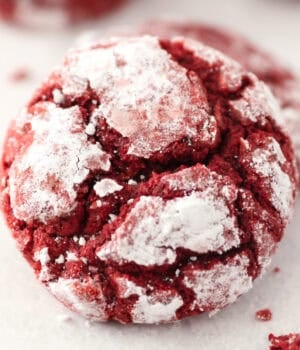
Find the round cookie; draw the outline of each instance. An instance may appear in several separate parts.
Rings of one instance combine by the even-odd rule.
[[[94,18],[103,15],[122,3],[125,0],[42,0],[0,0],[0,18],[18,23],[24,25],[32,27],[37,26],[58,26],[79,21],[85,19]]]
[[[147,33],[161,37],[184,36],[198,40],[207,45],[219,50],[240,63],[247,70],[254,73],[259,79],[263,81],[269,86],[281,105],[283,115],[286,121],[286,126],[294,144],[299,168],[300,170],[300,78],[293,70],[269,53],[258,47],[241,35],[232,32],[226,29],[204,24],[194,23],[153,21],[146,24],[140,29],[140,33]]]
[[[238,64],[217,51],[190,39],[160,39],[150,36],[102,40],[92,46],[71,51],[35,95],[8,131],[2,159],[2,177],[3,208],[6,219],[20,250],[31,265],[40,281],[44,283],[53,295],[71,309],[90,319],[101,321],[114,320],[124,323],[154,323],[169,322],[204,312],[214,312],[233,302],[252,287],[253,281],[265,271],[292,214],[296,193],[296,171],[291,141],[281,127],[281,111],[269,89],[252,74],[247,72]]]

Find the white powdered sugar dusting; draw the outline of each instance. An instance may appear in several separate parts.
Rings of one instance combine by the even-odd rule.
[[[57,281],[48,283],[48,287],[54,296],[64,304],[69,307],[83,316],[93,320],[101,321],[105,321],[107,318],[105,310],[106,302],[100,285],[92,280],[90,279],[86,281],[81,281],[78,279],[69,279],[59,278]]]
[[[99,181],[94,185],[94,190],[97,195],[101,198],[119,191],[122,190],[123,186],[120,185],[115,181],[111,179],[107,178]]]
[[[41,103],[37,107],[37,112],[29,118],[33,135],[33,140],[30,146],[16,158],[10,170],[10,196],[14,214],[17,218],[25,221],[38,220],[44,222],[55,217],[69,214],[76,206],[76,194],[75,186],[81,184],[86,178],[91,170],[98,170],[108,171],[110,167],[109,155],[104,152],[99,143],[93,144],[88,142],[81,119],[80,109],[76,107],[65,109],[57,108],[53,103]]]
[[[168,322],[176,320],[176,311],[183,305],[183,301],[180,295],[174,291],[164,290],[157,290],[149,295],[146,293],[146,289],[137,285],[133,282],[125,278],[117,278],[116,281],[119,286],[121,298],[127,298],[134,295],[139,296],[131,312],[132,321],[136,323],[140,323],[153,324],[163,322]]]
[[[279,144],[273,137],[269,137],[267,146],[264,148],[256,148],[251,151],[251,161],[250,165],[252,170],[263,179],[266,186],[271,189],[270,195],[272,204],[278,211],[284,220],[289,220],[291,213],[291,208],[293,205],[293,185],[288,174],[284,172],[282,168],[287,162]],[[248,141],[242,140],[248,149],[250,146]]]
[[[61,254],[55,261],[56,264],[63,264],[65,261],[65,259],[63,255]]]
[[[257,246],[257,250],[258,254],[257,259],[258,263],[261,268],[261,275],[266,272],[267,269],[271,263],[271,258],[274,253],[277,244],[272,235],[268,232],[268,228],[266,224],[259,222],[255,225],[255,226],[253,230],[253,237]],[[263,211],[262,216],[265,215]]]
[[[78,243],[80,246],[84,246],[86,243],[86,239],[84,237],[80,237],[78,241]]]
[[[184,248],[199,253],[206,253],[212,251],[222,252],[239,245],[240,239],[235,217],[231,214],[225,199],[218,194],[219,189],[214,181],[209,181],[202,176],[202,191],[194,191],[187,196],[167,200],[154,196],[142,196],[129,213],[124,221],[114,233],[111,240],[105,243],[97,252],[97,256],[102,260],[112,260],[120,262],[131,261],[141,265],[161,265],[167,263],[172,264],[176,259],[176,248]],[[189,172],[194,170],[186,169],[179,173],[178,177],[188,176]],[[164,176],[163,181],[173,180],[174,175]],[[177,186],[181,185],[178,180]]]
[[[266,124],[267,118],[273,120],[278,126],[282,126],[285,122],[278,102],[275,98],[270,89],[267,85],[262,82],[258,81],[257,78],[252,75],[251,74],[254,85],[248,87],[243,91],[240,99],[228,102],[229,104],[239,118],[241,122],[246,124],[251,123],[259,123],[262,125]]]
[[[193,73],[189,74],[186,69],[177,64],[166,51],[162,49],[157,38],[147,36],[138,38],[123,38],[113,43],[100,45],[95,48],[72,52],[67,59],[61,73],[64,94],[80,95],[90,86],[101,98],[101,104],[95,111],[92,119],[96,122],[98,118],[104,118],[108,125],[130,140],[128,154],[149,158],[152,154],[165,148],[173,142],[186,137],[200,139],[208,144],[216,142],[216,119],[208,114],[208,105],[205,91],[199,78]]]
[[[93,123],[89,123],[86,127],[85,131],[87,135],[92,136],[95,134],[96,130],[96,128]]]
[[[34,255],[34,261],[39,262],[40,262],[41,267],[40,271],[39,276],[38,275],[39,280],[44,282],[50,280],[52,277],[51,273],[49,273],[48,264],[50,261],[50,257],[48,251],[48,247],[45,247],[40,250],[41,251],[36,251]]]
[[[49,261],[50,263],[50,258],[48,252],[48,247],[44,247],[39,251],[34,253],[34,259],[35,261],[39,261],[41,264],[42,265],[46,265]]]
[[[240,65],[235,61],[226,56],[220,52],[208,46],[203,45],[200,41],[187,38],[180,37],[172,39],[172,42],[178,42],[184,46],[187,51],[193,51],[194,55],[200,58],[212,67],[217,66],[219,70],[219,84],[221,89],[224,85],[228,90],[234,90],[240,87],[242,83],[242,73],[243,71]]]
[[[250,221],[247,225],[249,232],[252,232],[253,239],[256,249],[257,260],[258,264],[261,269],[261,275],[266,271],[271,262],[271,258],[275,251],[277,244],[276,238],[272,232],[272,230],[274,227],[270,222],[270,213],[258,205],[252,195],[247,194],[246,190],[240,189],[240,197],[243,201],[242,205],[241,203],[242,212],[256,219]],[[258,215],[254,215],[251,213],[259,213]]]
[[[66,254],[66,259],[68,262],[73,261],[77,261],[79,260],[77,254],[75,252],[67,251]]]
[[[53,100],[56,104],[60,104],[64,102],[64,96],[61,90],[57,89],[52,90]]]
[[[252,287],[252,279],[248,274],[247,270],[249,265],[249,258],[245,255],[237,256],[225,264],[221,262],[216,263],[213,267],[208,270],[201,270],[193,267],[187,268],[182,272],[184,276],[183,281],[186,287],[193,290],[196,298],[195,305],[202,311],[218,310],[236,301],[239,296],[249,291]]]

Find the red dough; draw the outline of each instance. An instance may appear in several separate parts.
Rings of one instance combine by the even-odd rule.
[[[270,309],[263,309],[256,312],[256,319],[260,321],[267,322],[265,321],[270,321],[272,318],[272,313]]]
[[[292,334],[280,336],[277,337],[272,334],[269,335],[269,340],[271,344],[270,349],[268,350],[300,350],[300,334]]]
[[[59,25],[69,22],[74,22],[88,18],[97,17],[106,13],[122,3],[125,0],[42,0],[0,0],[0,18],[11,21],[15,21],[29,26],[42,25],[50,23],[52,25],[57,23]]]
[[[290,139],[282,130],[280,124],[280,109],[264,84],[233,61],[218,52],[192,40],[173,39],[167,40],[148,36],[103,41],[84,49],[71,51],[61,66],[55,70],[8,131],[2,162],[2,178],[4,213],[19,247],[39,278],[55,296],[67,306],[88,318],[103,321],[113,319],[125,323],[153,323],[168,322],[204,312],[214,312],[233,302],[252,287],[253,280],[264,272],[290,218],[296,195],[296,172]]]
[[[239,35],[224,29],[203,24],[172,22],[150,22],[143,27],[140,31],[143,33],[148,33],[166,37],[178,35],[192,38],[200,41],[207,45],[219,50],[240,63],[249,71],[252,72],[269,86],[274,94],[278,99],[282,108],[282,113],[286,121],[286,126],[292,138],[296,152],[299,168],[300,170],[300,77],[291,69],[268,53],[253,44],[247,39]]]

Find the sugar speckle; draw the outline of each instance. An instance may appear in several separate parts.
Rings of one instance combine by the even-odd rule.
[[[137,182],[131,179],[128,181],[128,185],[137,185]]]
[[[81,257],[80,260],[85,264],[89,263],[88,262],[88,259],[84,257]]]
[[[97,195],[101,198],[119,191],[122,190],[123,186],[120,185],[115,181],[111,179],[107,178],[108,179],[103,179],[97,182],[94,186],[94,190]]]
[[[48,263],[51,261],[48,250],[48,247],[44,247],[39,251],[35,252],[34,257],[34,259],[35,261],[39,261],[41,265],[41,269],[39,275],[39,280],[42,281],[47,281],[51,279],[52,278],[52,274],[49,271],[48,267]]]
[[[93,123],[89,123],[86,127],[85,131],[87,135],[92,136],[96,133],[96,128],[94,124]]]
[[[86,241],[84,237],[80,237],[78,241],[78,243],[80,246],[84,246],[86,243]]]
[[[64,96],[61,90],[57,89],[54,89],[52,92],[53,97],[53,101],[57,104],[58,104],[58,105],[63,103],[64,101]]]
[[[43,248],[39,251],[34,253],[34,259],[35,261],[39,261],[41,264],[43,266],[50,262],[50,257],[48,253],[48,247],[44,247],[46,248]]]
[[[116,220],[117,216],[113,214],[109,214],[109,221],[112,222],[115,220]]]
[[[77,257],[76,253],[68,251],[67,251],[66,255],[67,253],[66,259],[68,262],[73,261],[78,261],[78,257]]]
[[[65,261],[65,259],[63,255],[61,254],[55,261],[55,263],[59,264],[63,264]]]

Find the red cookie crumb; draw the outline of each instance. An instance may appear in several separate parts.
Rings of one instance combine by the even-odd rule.
[[[279,273],[281,271],[279,267],[275,267],[273,270],[274,273]]]
[[[159,22],[154,21],[143,26],[139,31],[143,33],[148,33],[166,37],[177,35],[189,37],[200,41],[207,45],[217,49],[241,63],[248,71],[252,72],[269,86],[274,94],[279,100],[282,110],[282,114],[285,119],[285,123],[294,144],[298,161],[298,166],[300,170],[300,79],[299,75],[286,65],[269,53],[258,47],[243,36],[232,32],[226,29],[199,23]]]
[[[269,350],[300,350],[300,334],[292,334],[280,336],[275,336],[272,334],[269,335],[269,340],[271,344]]]
[[[270,309],[263,309],[256,312],[256,319],[260,321],[270,321],[272,318],[272,313]]]
[[[9,75],[9,80],[13,82],[18,82],[26,80],[30,77],[30,71],[26,68],[18,68]]]
[[[293,210],[296,193],[296,169],[291,141],[280,126],[281,110],[265,85],[235,62],[220,53],[193,40],[173,38],[168,40],[148,36],[99,41],[90,47],[71,51],[35,95],[8,131],[2,159],[2,186],[4,214],[19,248],[33,268],[37,276],[55,297],[71,309],[92,320],[116,320],[123,323],[153,323],[170,322],[201,313],[217,311],[234,302],[251,288],[254,280],[264,272],[282,237]]]
[[[37,26],[48,26],[62,25],[75,22],[86,19],[93,18],[103,15],[115,8],[126,0],[43,0],[0,0],[0,18],[22,24],[30,27]]]

